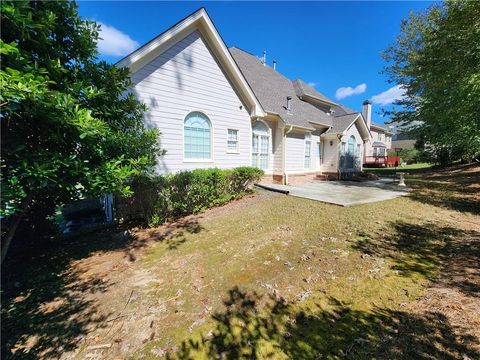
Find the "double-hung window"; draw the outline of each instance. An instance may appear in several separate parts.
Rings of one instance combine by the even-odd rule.
[[[238,130],[232,129],[228,129],[227,140],[227,152],[234,153],[238,153],[239,151],[239,145]]]
[[[211,124],[209,118],[204,114],[199,112],[190,112],[184,120],[184,158],[187,160],[212,160],[211,143],[212,143]]]
[[[264,123],[260,122],[256,122],[252,129],[252,166],[257,167],[264,170],[269,168],[269,153],[270,133],[269,129]]]
[[[305,136],[305,145],[304,164],[304,168],[306,169],[310,169],[311,165],[311,134],[309,133],[308,132]]]

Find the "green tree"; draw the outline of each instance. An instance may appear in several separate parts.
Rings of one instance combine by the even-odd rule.
[[[407,126],[416,138],[435,153],[438,161],[445,163],[459,158],[470,160],[480,155],[480,1],[447,1],[432,6],[424,13],[412,14],[401,23],[401,31],[394,44],[387,49],[383,55],[387,63],[385,70],[391,81],[401,85],[405,91],[405,97],[396,103],[396,107],[391,113],[393,120],[403,126]]]
[[[100,29],[97,24],[79,17],[76,3],[68,1],[1,1],[1,69],[0,74],[1,134],[2,148],[1,171],[2,177],[1,210],[2,221],[8,230],[2,233],[2,261],[18,225],[25,213],[35,211],[42,218],[53,214],[55,207],[85,197],[111,192],[129,193],[128,179],[137,174],[151,170],[156,163],[156,158],[160,153],[158,131],[145,129],[142,115],[146,109],[128,90],[131,84],[128,69],[122,69],[98,60],[96,46]]]

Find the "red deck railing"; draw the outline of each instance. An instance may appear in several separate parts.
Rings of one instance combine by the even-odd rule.
[[[364,160],[364,165],[370,166],[387,167],[394,167],[395,165],[399,166],[401,162],[400,157],[396,156],[366,156]]]

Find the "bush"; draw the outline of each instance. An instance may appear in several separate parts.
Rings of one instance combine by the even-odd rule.
[[[224,204],[234,199],[239,198],[251,191],[251,185],[262,177],[263,171],[257,168],[249,167],[240,167],[230,170],[224,170],[216,168],[210,169],[199,169],[161,176],[157,176],[148,178],[136,179],[132,185],[135,194],[130,198],[127,211],[131,209],[138,212],[125,217],[147,220],[151,226],[180,217],[201,212],[212,207]],[[139,206],[136,202],[141,202]]]

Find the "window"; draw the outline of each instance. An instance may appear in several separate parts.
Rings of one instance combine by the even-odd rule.
[[[304,168],[306,169],[310,169],[311,163],[311,134],[309,133],[308,132],[305,136],[305,145],[304,164]]]
[[[184,121],[184,158],[188,160],[211,160],[211,123],[207,116],[199,112],[193,112],[188,114]]]
[[[260,122],[256,122],[253,127],[252,142],[252,166],[257,167],[261,169],[268,169],[269,165],[269,151],[270,133],[268,127],[264,123]]]
[[[349,168],[353,168],[354,164],[354,158],[355,154],[356,142],[355,138],[353,135],[349,137],[348,144],[348,148],[347,163],[347,167]]]
[[[239,149],[238,130],[232,129],[228,129],[227,148],[227,152],[236,153],[240,150]]]

